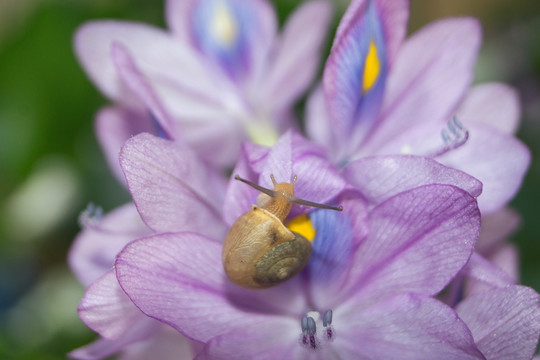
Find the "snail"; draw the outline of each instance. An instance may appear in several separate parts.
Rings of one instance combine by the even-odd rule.
[[[230,229],[225,239],[222,254],[223,267],[227,276],[232,282],[245,288],[255,289],[266,288],[281,284],[296,275],[307,265],[312,253],[311,243],[303,236],[288,229],[283,222],[290,212],[292,204],[297,204],[326,209],[342,211],[342,207],[320,204],[294,197],[294,185],[297,179],[296,175],[291,183],[277,183],[273,175],[270,176],[274,186],[273,190],[257,185],[235,174],[235,179],[243,182],[262,192],[257,199],[257,205],[252,205],[251,209],[238,218]]]

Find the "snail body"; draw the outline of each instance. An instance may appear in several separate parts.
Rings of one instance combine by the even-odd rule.
[[[342,208],[314,203],[294,197],[294,185],[296,178],[290,183],[277,183],[272,175],[271,179],[274,184],[274,190],[266,189],[237,176],[236,178],[263,192],[259,197],[256,205],[252,205],[250,209],[236,220],[226,236],[223,248],[222,259],[226,275],[233,282],[243,287],[252,289],[267,288],[283,283],[297,274],[307,265],[312,253],[311,243],[303,236],[288,229],[283,222],[288,215],[293,203],[337,210]]]

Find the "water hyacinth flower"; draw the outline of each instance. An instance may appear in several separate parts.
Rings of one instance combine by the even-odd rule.
[[[144,221],[158,233],[129,243],[118,256],[115,265],[117,277],[124,291],[143,313],[170,325],[190,338],[207,343],[198,358],[378,358],[424,358],[436,355],[451,359],[483,358],[468,329],[452,309],[433,298],[468,261],[479,233],[480,217],[474,197],[454,185],[432,184],[407,189],[394,195],[391,184],[385,187],[386,198],[381,192],[379,203],[370,208],[361,194],[342,179],[337,169],[327,162],[324,151],[293,132],[288,132],[270,149],[249,145],[244,146],[235,171],[268,188],[271,174],[279,181],[288,181],[297,174],[296,196],[322,203],[341,203],[345,210],[341,213],[318,209],[303,217],[307,209],[294,205],[290,217],[303,218],[300,232],[312,239],[313,257],[307,268],[295,278],[275,288],[255,291],[236,286],[226,278],[221,262],[222,241],[231,222],[255,202],[257,191],[234,180],[228,186],[212,184],[209,176],[190,176],[201,164],[180,144],[143,134],[130,139],[121,152],[121,164],[136,205]],[[464,187],[478,182],[462,172]],[[225,198],[215,198],[218,192],[225,193]],[[444,179],[442,170],[434,173]],[[310,236],[306,228],[316,230]]]
[[[71,247],[68,259],[70,267],[82,284],[87,288],[85,296],[78,309],[81,320],[102,337],[92,343],[70,352],[69,357],[76,359],[101,359],[117,353],[121,359],[147,359],[151,355],[163,359],[192,358],[196,352],[196,344],[164,325],[140,312],[124,293],[119,285],[112,267],[117,254],[126,244],[136,239],[153,233],[142,221],[134,205],[130,203],[119,207],[102,217],[99,208],[91,206],[81,215],[82,230]]]
[[[281,34],[277,35],[277,20],[270,4],[265,0],[167,0],[166,8],[167,31],[144,24],[107,20],[89,22],[79,29],[75,37],[75,48],[77,56],[84,69],[95,84],[115,104],[100,111],[96,121],[97,134],[107,154],[107,158],[118,174],[117,157],[121,144],[131,136],[141,132],[152,132],[174,140],[186,142],[198,152],[204,160],[219,166],[231,166],[236,158],[242,139],[249,138],[258,143],[271,144],[276,140],[279,133],[291,126],[291,108],[311,83],[319,63],[319,53],[330,18],[331,10],[327,2],[311,1],[301,6],[286,22]]]
[[[413,154],[428,157],[477,177],[483,184],[483,193],[478,202],[483,214],[494,212],[506,204],[517,192],[530,161],[529,149],[513,136],[519,121],[519,104],[515,91],[505,85],[494,83],[470,87],[477,53],[481,41],[480,26],[476,20],[469,18],[450,18],[437,21],[423,28],[409,38],[404,39],[408,14],[408,1],[357,0],[352,2],[339,25],[330,55],[325,66],[322,85],[312,96],[308,105],[307,132],[311,138],[326,146],[334,162],[345,168],[364,156],[392,154]]]

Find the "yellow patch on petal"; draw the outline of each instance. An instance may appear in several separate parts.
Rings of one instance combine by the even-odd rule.
[[[307,240],[311,242],[315,237],[316,231],[312,224],[310,218],[305,214],[303,214],[298,216],[293,219],[287,224],[287,228],[294,232],[304,236]]]
[[[227,6],[224,1],[219,2],[219,3],[214,11],[214,13],[211,25],[211,31],[215,39],[216,39],[222,44],[228,46],[234,43],[236,39],[238,32],[238,27],[234,17],[230,10]]]
[[[380,64],[377,52],[376,46],[372,40],[370,41],[369,50],[365,62],[363,76],[363,91],[364,93],[370,90],[376,82],[380,72]]]

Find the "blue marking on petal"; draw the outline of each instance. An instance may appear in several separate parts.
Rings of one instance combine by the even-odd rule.
[[[321,281],[325,282],[334,280],[348,268],[353,251],[353,228],[349,217],[344,213],[321,209],[308,214],[316,231],[316,236],[312,243],[313,249],[313,253],[310,261],[308,265],[308,270],[312,281]]]
[[[220,65],[233,79],[237,79],[249,71],[250,62],[249,55],[249,31],[255,27],[254,16],[246,5],[234,0],[200,0],[194,5],[191,26],[192,36],[196,47],[204,54]]]
[[[335,122],[341,127],[338,140],[345,142],[352,147],[357,147],[367,135],[377,118],[382,101],[388,68],[385,38],[380,12],[375,1],[369,0],[364,8],[358,9],[363,12],[356,19],[351,21],[349,28],[342,32],[342,38],[337,40],[329,65],[328,73],[331,84],[327,88],[330,102],[331,112]]]
[[[153,113],[149,112],[149,114],[151,118],[152,124],[155,130],[155,134],[162,139],[171,140],[170,136],[166,133],[164,129],[156,118]]]

